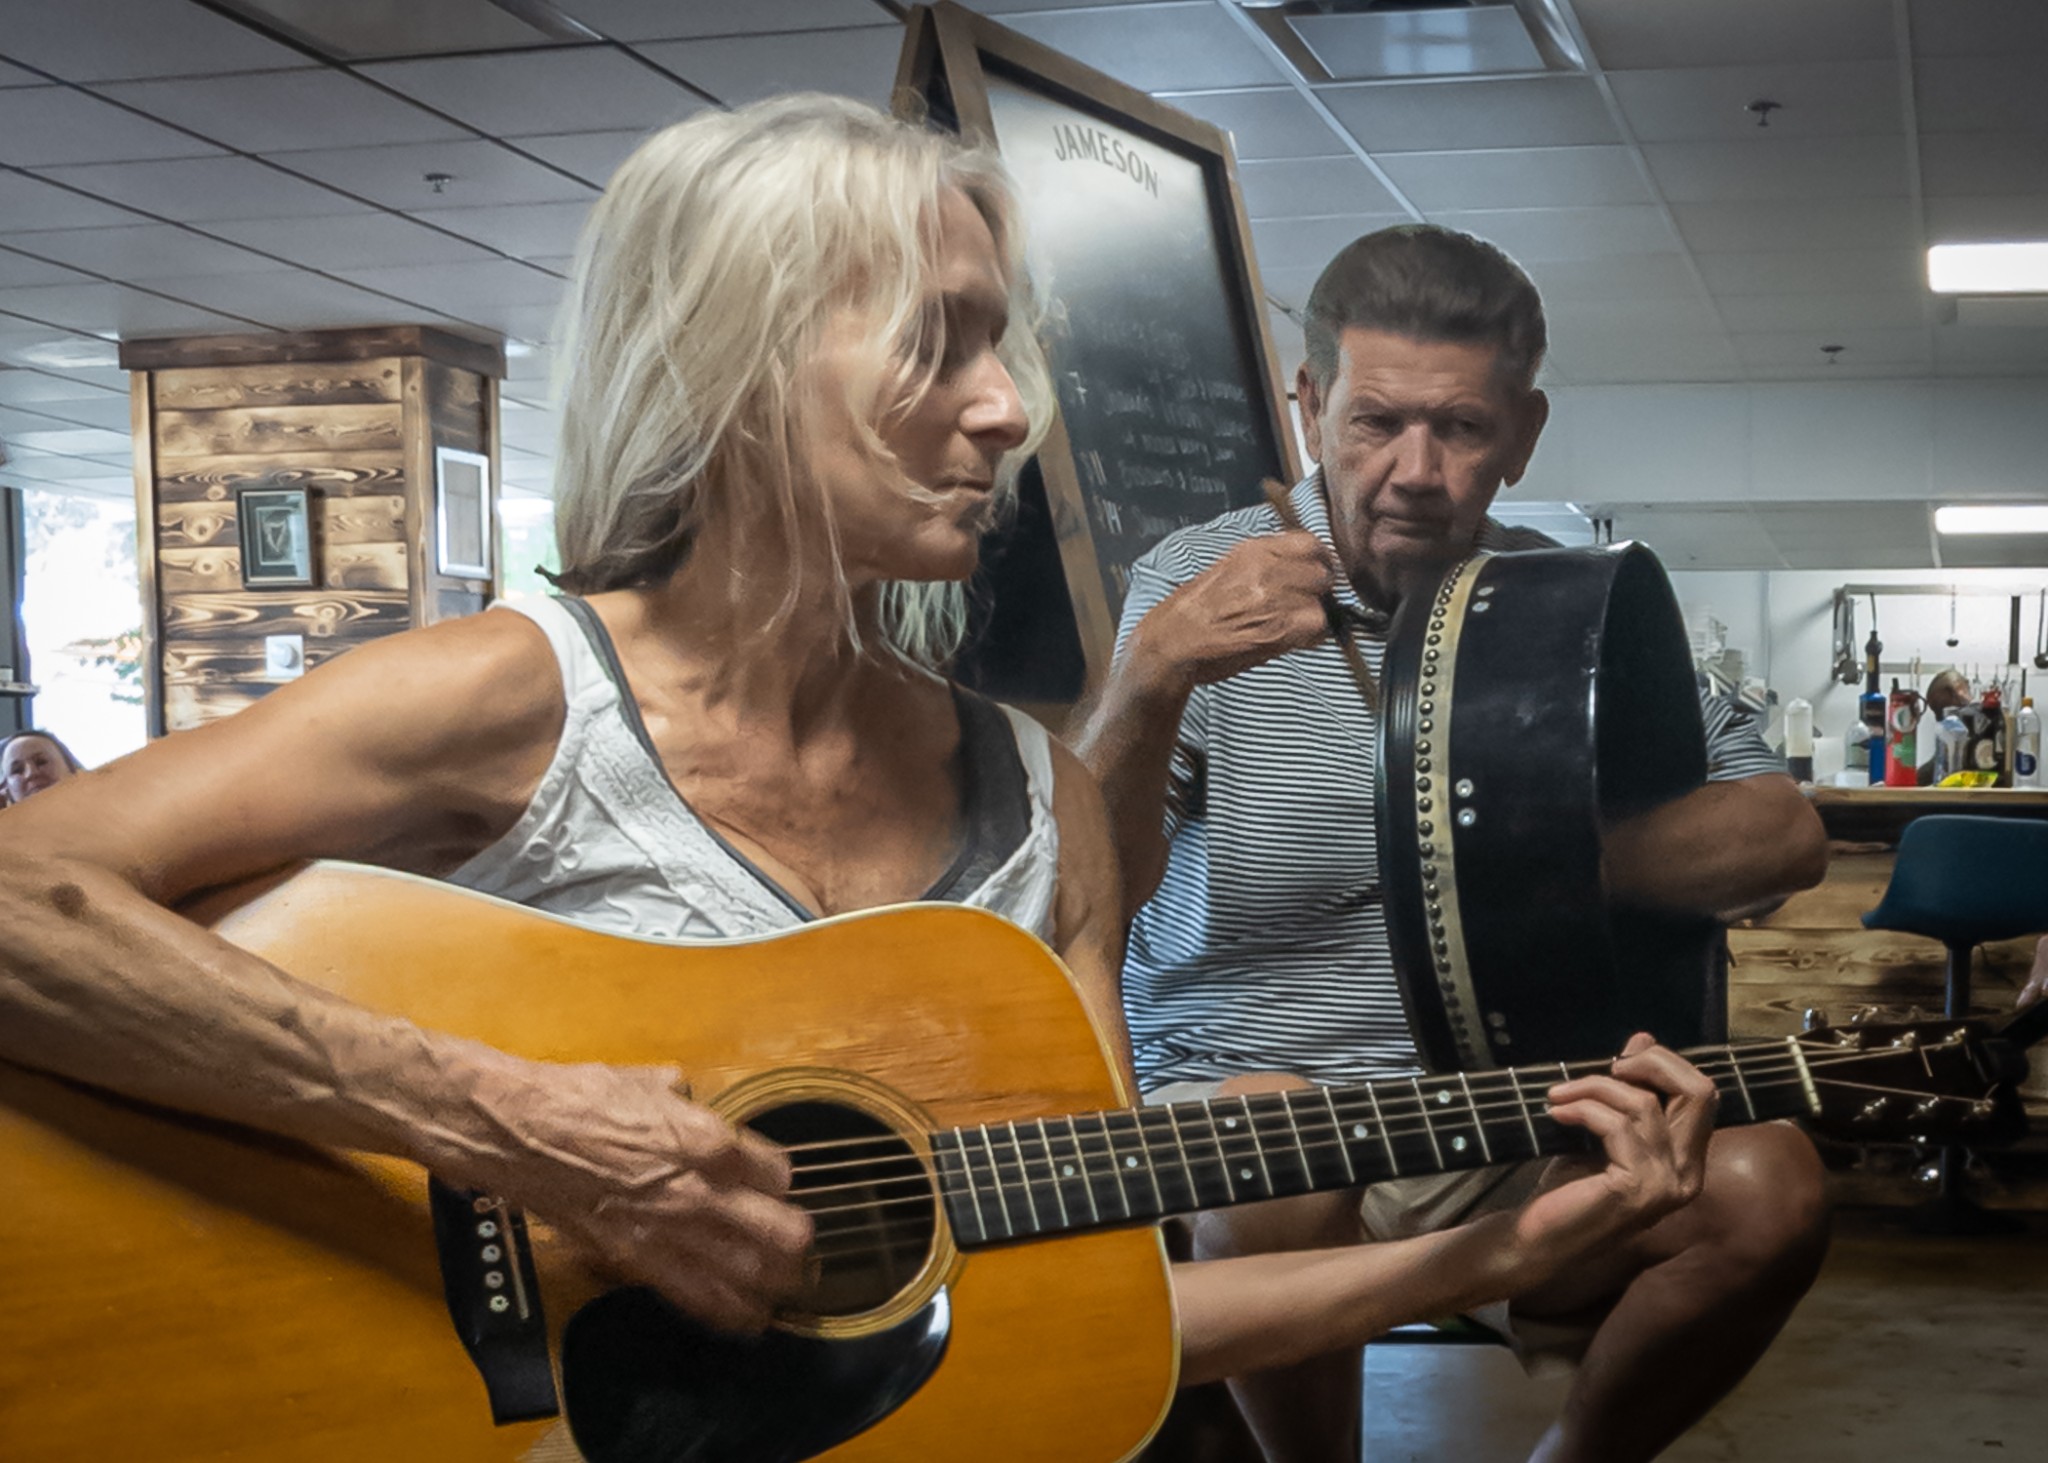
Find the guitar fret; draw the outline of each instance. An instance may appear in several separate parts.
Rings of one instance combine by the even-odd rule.
[[[1150,1181],[1155,1197],[1155,1208],[1150,1211],[1154,1215],[1165,1212],[1164,1201],[1138,1119],[1130,1112],[1118,1111],[1101,1114],[1112,1163],[1121,1179],[1137,1172],[1142,1166]],[[1135,1141],[1136,1153],[1118,1150],[1116,1141],[1119,1136]],[[1125,1194],[1127,1211],[1134,1217],[1138,1211],[1131,1206],[1127,1188]],[[1137,1207],[1142,1208],[1142,1193]]]
[[[1203,1098],[1202,1103],[1210,1128],[1211,1140],[1217,1150],[1217,1154],[1226,1192],[1227,1202],[1236,1203],[1236,1190],[1230,1174],[1231,1159],[1223,1145],[1221,1135],[1216,1123],[1213,1100]]]
[[[1052,1154],[1051,1138],[1042,1117],[1036,1120],[1044,1155],[1048,1178],[1059,1210],[1062,1228],[1071,1228],[1071,1221]]]
[[[979,1231],[979,1238],[985,1241],[991,1238],[987,1217],[974,1180],[972,1160],[958,1130],[954,1131],[953,1135],[956,1153],[960,1160],[962,1174],[965,1180],[967,1194]]]
[[[1176,1159],[1177,1139],[1172,1124],[1170,1108],[1148,1106],[1136,1110],[1137,1136],[1143,1149],[1162,1215],[1187,1212],[1202,1207],[1183,1157]],[[1165,1192],[1168,1188],[1175,1190],[1171,1196]]]
[[[1414,1089],[1424,1131],[1427,1136],[1439,1171],[1445,1167],[1443,1155],[1432,1120],[1428,1111],[1427,1102],[1419,1078],[1410,1078],[1410,1084]]]
[[[1335,1105],[1331,1088],[1325,1087],[1320,1090],[1331,1119],[1334,1138],[1349,1181],[1353,1184],[1357,1184],[1357,1175],[1347,1140],[1343,1131],[1343,1123]]]
[[[1004,1184],[987,1125],[983,1123],[979,1128],[983,1146],[989,1157],[992,1181],[999,1204],[1007,1237],[1015,1237],[1016,1228],[1012,1220],[1004,1191]]]
[[[1269,1165],[1248,1097],[1237,1098],[1253,1153],[1258,1161],[1258,1167],[1267,1195],[1272,1196],[1276,1192]]]
[[[1535,1129],[1528,1101],[1513,1067],[1506,1069],[1514,1095],[1517,1108],[1527,1133],[1531,1146],[1531,1158],[1540,1155],[1542,1151],[1542,1146]]]
[[[1074,1116],[1069,1113],[1066,1120],[1074,1146],[1076,1163],[1079,1169],[1093,1220],[1099,1224],[1101,1220],[1101,1213],[1095,1197],[1093,1182]]]
[[[1733,1075],[1739,1091],[1748,1109],[1751,1120],[1755,1121],[1758,1117],[1756,1105],[1747,1085],[1742,1069],[1742,1060],[1732,1047],[1725,1048],[1730,1058]]]
[[[1169,1104],[1163,1110],[1188,1183],[1192,1207],[1201,1207],[1201,1200],[1199,1186],[1194,1167],[1185,1147],[1173,1106]]]
[[[1480,1114],[1469,1083],[1464,1073],[1459,1072],[1458,1080],[1473,1118],[1475,1135],[1479,1143],[1482,1155],[1488,1164],[1493,1162],[1492,1152],[1485,1131],[1485,1120]]]
[[[1403,1175],[1392,1141],[1391,1136],[1374,1087],[1368,1083],[1365,1090],[1374,1114],[1375,1126],[1378,1130],[1387,1158],[1391,1176],[1398,1177]]]
[[[1014,1121],[1007,1124],[1013,1151],[1017,1153],[1020,1184],[1029,1211],[1033,1232],[1042,1234],[1044,1227],[1040,1221],[1028,1171]]]
[[[1287,1120],[1293,1143],[1300,1160],[1303,1178],[1302,1192],[1312,1191],[1315,1187],[1315,1175],[1308,1150],[1295,1117],[1290,1094],[1282,1093],[1280,1097],[1280,1106]]]
[[[1119,1199],[1123,1206],[1125,1218],[1133,1218],[1135,1214],[1117,1157],[1106,1114],[1093,1114],[1102,1133],[1110,1174],[1115,1183]]]

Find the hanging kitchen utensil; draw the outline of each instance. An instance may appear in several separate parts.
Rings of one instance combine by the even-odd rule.
[[[2041,594],[2040,612],[2037,618],[2037,644],[2033,662],[2035,669],[2048,670],[2048,588],[2044,588]]]
[[[1959,642],[1957,631],[1957,593],[1952,588],[1951,597],[1950,632],[1945,644],[1952,649],[1958,646]]]

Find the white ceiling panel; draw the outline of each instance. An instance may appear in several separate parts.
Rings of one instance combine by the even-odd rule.
[[[1820,332],[1833,337],[1861,327],[1910,328],[1927,326],[1931,301],[1923,291],[1901,291],[1885,293],[1772,295],[1726,295],[1720,300],[1719,313],[1728,330],[1746,332],[1779,330]]]
[[[1522,262],[1546,301],[1623,300],[1699,296],[1703,287],[1685,255],[1674,252],[1650,252],[1591,260],[1576,259],[1534,263]]]
[[[2048,328],[1948,325],[1937,328],[1934,335],[1937,362],[1944,365],[1983,365],[2034,370],[2048,376]],[[2048,488],[2048,463],[2037,468],[2037,479]],[[2048,402],[2048,391],[2035,402],[2034,410],[2042,415],[2042,402]]]
[[[1911,250],[1835,250],[1831,251],[1763,251],[1697,254],[1696,259],[1710,289],[1718,296],[1822,294],[1842,292],[1896,294],[1916,291],[1923,285],[1924,257]]]
[[[594,197],[595,188],[491,141],[466,140],[384,147],[295,152],[278,157],[278,164],[385,207],[403,210],[492,206],[584,200]],[[438,193],[427,174],[448,174]]]
[[[48,423],[48,428],[10,433],[9,440],[17,444],[25,451],[83,457],[89,454],[107,456],[125,453],[131,445],[130,433],[87,427],[70,426],[47,418],[38,419]]]
[[[514,261],[491,259],[469,264],[340,270],[336,272],[356,283],[439,312],[484,325],[495,324],[495,316],[510,307],[535,305],[550,306],[560,297],[563,281]]]
[[[575,130],[646,129],[685,117],[705,107],[703,100],[623,50],[602,46],[581,47],[367,64],[359,71],[423,103],[489,133],[503,136],[523,132],[539,134]]]
[[[1573,383],[1630,384],[1645,382],[1717,382],[1740,380],[1741,366],[1727,337],[1721,334],[1673,335],[1646,334],[1630,328],[1604,333],[1577,331],[1569,342],[1554,342],[1552,354],[1559,370]]]
[[[1239,161],[1324,156],[1339,150],[1345,145],[1300,95],[1291,88],[1277,87],[1252,90],[1161,94],[1160,100],[1231,133],[1234,152]]]
[[[2039,136],[2016,133],[1952,133],[1924,135],[1920,141],[1922,187],[1927,196],[2048,195],[2048,148]]]
[[[329,215],[349,211],[358,205],[333,192],[244,157],[223,157],[78,166],[45,170],[46,176],[109,200],[180,222],[203,222],[223,219]]]
[[[1711,335],[1725,328],[1713,302],[1697,289],[1689,295],[1623,300],[1578,299],[1549,301],[1546,314],[1552,345],[1569,355],[1571,342],[1580,332],[1597,339],[1629,330],[1648,334]]]
[[[1270,85],[1286,79],[1262,49],[1216,4],[1202,3],[1143,5],[1009,15],[1003,24],[1130,85],[1149,91],[1187,91]]]
[[[2016,0],[1908,0],[1913,48],[1919,56],[2007,55],[2021,52],[2048,53],[2048,7]]]
[[[93,282],[89,275],[37,257],[0,246],[0,289],[57,284],[78,284]]]
[[[1524,266],[1561,261],[1597,259],[1634,254],[1669,254],[1678,243],[1662,210],[1648,205],[1593,208],[1452,211],[1437,215],[1432,221],[1488,239]]]
[[[1285,267],[1261,268],[1261,282],[1269,300],[1298,310],[1304,307],[1310,291],[1326,265],[1325,262]]]
[[[1903,496],[1925,486],[1934,428],[1934,396],[1922,383],[1883,386],[1869,382],[1833,383],[1822,380],[1752,390],[1750,416],[1751,490],[1758,499],[1809,500],[1817,496],[1814,484],[1840,484],[1845,496]],[[1864,353],[1864,364],[1921,364],[1927,350],[1925,331],[1871,334],[1850,343]],[[1766,337],[1738,337],[1738,351],[1759,352],[1779,349],[1779,341]],[[1786,339],[1783,349],[1796,357],[1799,343]],[[1830,424],[1827,432],[1814,431],[1816,421]]]
[[[0,90],[0,163],[22,167],[205,156],[220,153],[221,149],[69,87]]]
[[[2048,86],[2044,83],[2044,59],[2041,55],[2001,54],[1984,56],[1922,59],[1915,65],[1915,93],[1917,121],[1924,132],[2028,132],[2038,137],[2048,130]]]
[[[1925,200],[1927,243],[1974,241],[2030,241],[2048,238],[2048,193],[1983,197],[1933,197]]]
[[[307,267],[324,270],[420,265],[487,259],[490,252],[466,240],[451,237],[409,219],[386,213],[362,211],[322,218],[285,218],[209,223],[208,230]]]
[[[230,86],[209,78],[115,84],[101,88],[101,94],[240,150],[255,153],[429,141],[471,135],[464,129],[384,90],[335,69],[282,71],[238,76]]]
[[[1670,203],[1783,199],[1881,197],[1905,192],[1910,177],[1903,137],[1868,136],[1824,138],[1775,137],[1763,131],[1745,141],[1651,144],[1642,149],[1659,187]]]
[[[131,420],[131,405],[126,397],[96,390],[90,397],[74,397],[67,399],[37,401],[32,409],[42,412],[53,419],[76,426],[94,427],[110,431],[128,432]],[[0,373],[0,380],[7,374],[30,374],[26,373]]]
[[[1777,549],[1755,514],[1745,505],[1677,507],[1663,504],[1631,505],[1600,504],[1599,515],[1611,518],[1616,538],[1645,542],[1668,568],[1683,569],[1703,566],[1776,568],[1782,565]]]
[[[1399,204],[1355,156],[1249,162],[1239,165],[1238,174],[1248,215],[1256,219],[1399,212]]]
[[[211,309],[228,311],[258,319],[275,329],[294,330],[347,326],[414,323],[423,320],[418,306],[397,301],[305,270],[249,276],[199,276],[153,282],[151,288]]]
[[[50,84],[46,78],[24,68],[0,61],[0,88],[28,87],[46,85]]]
[[[0,404],[35,407],[60,414],[68,410],[68,403],[93,400],[116,401],[125,404],[128,398],[125,389],[118,391],[83,380],[72,374],[4,366],[0,366]]]
[[[611,39],[628,42],[864,26],[896,26],[900,23],[873,0],[746,0],[746,4],[691,4],[668,0],[557,0],[557,8]]]
[[[1913,248],[1919,244],[1919,228],[1910,199],[1901,191],[1897,196],[1835,199],[1796,199],[1676,204],[1671,208],[1682,236],[1693,249],[1706,252],[1735,252],[1765,250],[1822,250],[1884,247]]]
[[[1317,94],[1364,148],[1373,152],[1429,152],[1472,149],[1616,144],[1622,140],[1595,83],[1584,77],[1559,76],[1485,81],[1385,83],[1320,87]]]
[[[14,366],[66,370],[84,367],[117,368],[119,350],[113,342],[92,335],[27,319],[16,311],[10,296],[0,298],[0,361]]]
[[[290,267],[272,258],[171,225],[144,224],[132,227],[64,230],[20,236],[16,246],[40,256],[118,280],[133,282],[202,274],[215,275],[270,272]]]
[[[115,227],[145,222],[135,213],[65,187],[21,173],[0,169],[0,236],[38,231],[94,227]]]
[[[0,44],[11,58],[75,83],[266,70],[310,64],[304,56],[238,23],[181,0],[0,0]]]
[[[511,140],[515,147],[567,171],[597,187],[602,187],[620,164],[648,134],[641,131],[618,130],[520,137]]]
[[[1324,268],[1337,251],[1363,235],[1385,227],[1411,222],[1406,214],[1381,213],[1260,221],[1253,224],[1254,248],[1261,269]]]
[[[1926,328],[1858,329],[1836,332],[1796,331],[1738,332],[1733,337],[1737,353],[1745,364],[1804,368],[1819,377],[1831,370],[1853,370],[1868,366],[1901,366],[1924,368],[1933,365],[1931,335]],[[1842,345],[1838,366],[1829,366],[1823,345]]]
[[[1429,214],[1480,209],[1551,208],[1649,203],[1654,198],[1628,148],[1611,147],[1529,148],[1488,151],[1398,154],[1379,159],[1392,181],[1418,208]]]
[[[127,338],[140,334],[233,331],[246,330],[253,321],[211,311],[116,283],[96,282],[83,284],[51,285],[6,290],[6,309],[28,318],[78,331]]]
[[[1902,133],[1904,122],[1902,91],[1897,63],[1887,60],[1798,65],[1775,64],[1608,72],[1608,78],[1633,134],[1641,143],[1748,139],[1755,131],[1790,137]],[[1759,98],[1779,103],[1765,129],[1745,107]]]
[[[588,200],[564,203],[534,204],[496,208],[413,210],[415,217],[510,255],[529,261],[572,253],[591,205]]]
[[[855,97],[879,106],[886,105],[894,84],[902,38],[897,28],[862,28],[777,36],[755,36],[645,44],[638,48],[646,57],[732,107],[773,95],[797,91],[818,91]]]
[[[1573,0],[1572,8],[1584,28],[1599,64],[1610,71],[1675,67],[1888,59],[1893,53],[1893,0],[1708,0],[1685,3],[1670,0]]]
[[[1109,9],[1121,6],[1142,7],[1155,7],[1162,0],[963,0],[965,8],[1003,19],[1005,24],[1009,23],[1007,17],[1037,11],[1079,8],[1083,6]]]

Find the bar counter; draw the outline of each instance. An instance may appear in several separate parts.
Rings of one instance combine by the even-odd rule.
[[[1814,787],[1807,791],[1832,840],[1860,843],[1875,842],[1895,845],[1901,829],[1914,818],[1931,814],[1960,814],[2009,817],[2048,817],[2048,789],[1871,787],[1867,788]]]

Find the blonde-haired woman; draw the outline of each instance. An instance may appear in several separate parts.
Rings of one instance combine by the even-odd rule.
[[[625,933],[692,936],[755,935],[823,915],[916,899],[957,899],[995,910],[1049,940],[1118,1044],[1119,891],[1099,796],[1078,762],[1032,722],[954,688],[938,671],[960,634],[959,588],[1047,414],[1011,192],[990,157],[844,101],[791,98],[692,119],[649,139],[618,171],[588,225],[572,292],[559,492],[563,597],[530,601],[358,648],[230,719],[167,740],[10,813],[0,878],[0,1054],[171,1104],[334,1144],[397,1154],[533,1209],[693,1314],[722,1326],[759,1326],[799,1282],[809,1224],[787,1202],[783,1157],[672,1091],[673,1073],[534,1063],[339,1001],[229,947],[164,909],[189,892],[322,855],[429,873]],[[1618,1104],[1611,1082],[1574,1095],[1599,1112],[1624,1181],[1566,1186],[1519,1229],[1185,1267],[1177,1278],[1190,1379],[1297,1359],[1402,1320],[1497,1296],[1508,1279],[1556,1267],[1677,1201],[1705,1137],[1648,1098]],[[1641,1079],[1677,1092],[1685,1076],[1639,1059]],[[153,951],[146,993],[127,974],[136,947]]]

